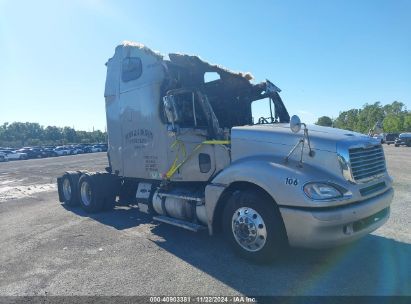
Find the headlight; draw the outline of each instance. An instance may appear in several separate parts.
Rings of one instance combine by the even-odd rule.
[[[304,191],[307,196],[312,199],[317,200],[323,200],[332,199],[340,197],[344,196],[343,195],[338,189],[333,186],[329,184],[323,183],[309,183],[304,186]]]

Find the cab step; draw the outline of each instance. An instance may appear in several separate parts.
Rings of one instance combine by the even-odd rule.
[[[153,219],[160,222],[172,225],[189,230],[195,232],[197,232],[203,230],[207,228],[206,226],[201,225],[186,221],[169,217],[160,215],[158,216],[154,216]]]

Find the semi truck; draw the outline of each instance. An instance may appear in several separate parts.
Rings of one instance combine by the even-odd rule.
[[[288,246],[312,248],[327,248],[354,241],[382,226],[389,217],[393,194],[392,179],[387,172],[384,152],[380,142],[369,136],[350,131],[313,125],[309,127],[295,115],[290,117],[279,94],[281,90],[269,80],[255,83],[251,74],[236,72],[206,62],[197,56],[175,53],[164,56],[138,43],[125,42],[116,47],[113,57],[106,62],[107,74],[104,91],[108,139],[108,166],[104,172],[68,171],[57,179],[59,200],[69,207],[79,205],[87,212],[98,212],[126,204],[138,206],[139,211],[151,214],[156,222],[176,226],[196,232],[206,230],[211,235],[222,233],[232,248],[241,256],[254,261],[273,261]],[[253,118],[252,107],[255,101],[264,101],[268,115]]]

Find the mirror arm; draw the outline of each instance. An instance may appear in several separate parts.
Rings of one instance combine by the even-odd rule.
[[[273,117],[272,104],[273,102],[271,97],[269,97],[269,101],[270,113],[271,122],[272,124],[274,119]]]
[[[301,149],[299,165],[297,166],[302,167],[303,161],[303,155],[305,143],[305,140],[307,140],[307,144],[309,149],[309,153],[308,153],[310,157],[314,157],[314,150],[312,150],[310,142],[309,134],[308,133],[308,129],[305,123],[300,123],[304,128],[304,133],[303,137],[299,139],[299,140],[290,151],[286,157],[285,158],[285,163],[288,163],[290,157],[298,147],[301,143]]]
[[[192,102],[193,114],[194,122],[194,126],[197,127],[196,109],[195,108],[195,94],[196,93],[192,92]]]
[[[312,150],[310,142],[310,138],[308,133],[308,129],[306,125],[304,124],[306,123],[303,123],[304,127],[304,136],[307,140],[307,142],[309,150],[309,155],[310,157],[314,157],[314,150]]]
[[[290,151],[286,157],[285,159],[285,163],[288,163],[290,157],[293,153],[298,147],[301,143],[304,145],[303,142],[304,144],[304,138],[301,138],[294,146]],[[302,155],[301,153],[301,158],[300,162],[302,162]]]

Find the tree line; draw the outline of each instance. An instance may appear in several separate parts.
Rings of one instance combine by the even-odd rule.
[[[375,102],[374,104],[365,104],[361,109],[352,109],[340,112],[338,117],[334,119],[327,116],[323,116],[318,119],[316,123],[317,125],[333,127],[354,131],[367,134],[369,130],[373,130],[376,125],[382,127],[384,133],[392,133],[411,132],[411,112],[406,109],[404,103],[397,101],[395,101],[390,104],[383,105],[379,102]]]
[[[0,126],[0,146],[17,148],[25,146],[64,145],[74,143],[99,143],[106,142],[107,136],[106,132],[98,130],[90,132],[76,130],[70,127],[43,126],[38,123],[24,122],[14,122],[9,124],[7,122]]]

